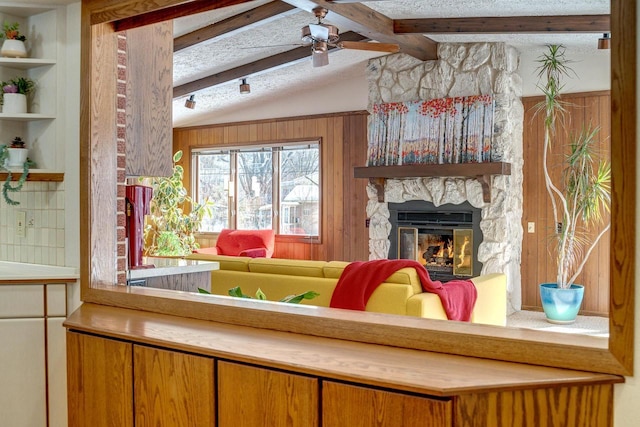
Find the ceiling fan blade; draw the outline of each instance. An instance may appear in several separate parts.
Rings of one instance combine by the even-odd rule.
[[[319,67],[325,66],[329,64],[329,58],[328,51],[318,52],[314,51],[312,54],[312,64],[314,68]]]
[[[341,41],[336,44],[336,46],[342,49],[353,49],[385,52],[394,53],[399,52],[399,44],[381,43],[360,42],[350,41]]]
[[[329,29],[325,26],[318,24],[310,24],[308,25],[311,35],[311,36],[314,40],[323,41],[327,41],[329,37]]]

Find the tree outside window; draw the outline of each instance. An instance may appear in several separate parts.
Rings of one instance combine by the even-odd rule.
[[[308,235],[315,236],[319,235],[320,201],[320,158],[319,143],[310,143],[244,147],[227,150],[200,150],[193,153],[195,174],[193,179],[197,200],[209,198],[215,202],[211,217],[205,219],[201,232],[217,232],[224,228],[251,229],[274,229],[278,234],[291,235]]]

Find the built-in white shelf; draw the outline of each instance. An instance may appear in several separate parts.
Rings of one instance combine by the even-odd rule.
[[[52,120],[56,118],[55,115],[43,114],[34,113],[16,114],[10,114],[0,113],[0,120],[24,121],[43,120]]]
[[[30,69],[45,66],[55,65],[57,61],[50,59],[26,58],[10,58],[0,57],[0,66],[4,67],[8,67],[18,69]]]

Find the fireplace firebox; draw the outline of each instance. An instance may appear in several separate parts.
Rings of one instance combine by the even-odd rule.
[[[479,226],[481,213],[480,209],[475,208],[467,202],[458,205],[448,204],[437,207],[430,202],[424,201],[410,201],[403,203],[389,203],[391,228],[389,259],[412,259],[421,263],[427,270],[432,279],[444,281],[460,278],[467,278],[479,275],[483,264],[477,260],[478,248],[482,240],[482,233]]]

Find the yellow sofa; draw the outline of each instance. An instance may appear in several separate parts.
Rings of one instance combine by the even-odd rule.
[[[317,292],[319,296],[311,300],[304,300],[303,304],[329,307],[333,291],[343,270],[349,262],[335,261],[316,261],[270,258],[254,258],[194,253],[186,258],[220,262],[220,269],[211,272],[211,293],[219,295],[228,295],[228,290],[239,285],[244,293],[253,297],[259,287],[265,293],[268,299],[276,301],[288,295],[311,291]],[[418,275],[414,268],[405,268],[398,271],[391,276],[374,291],[366,305],[366,311],[394,314],[408,315],[436,319],[448,319],[437,294],[423,292]],[[506,276],[502,274],[490,274],[471,279],[476,287],[478,295],[475,307],[472,313],[471,322],[504,326],[506,322]]]

